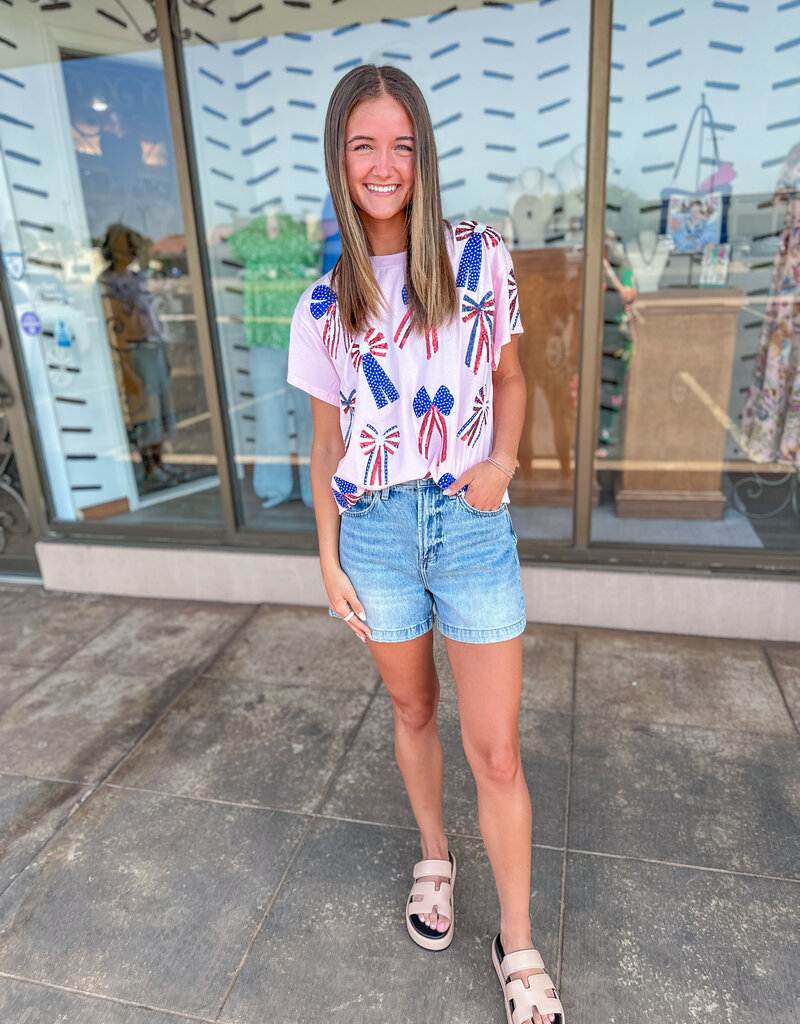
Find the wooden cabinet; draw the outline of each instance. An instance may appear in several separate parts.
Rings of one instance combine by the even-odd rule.
[[[738,314],[745,298],[742,289],[691,289],[686,288],[644,293],[634,303],[639,317],[633,322],[634,341],[623,406],[623,467],[616,480],[616,512],[619,517],[685,519],[721,519],[725,502],[721,482]]]

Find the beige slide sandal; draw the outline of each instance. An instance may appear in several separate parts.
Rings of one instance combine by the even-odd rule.
[[[507,1024],[519,1024],[533,1019],[534,1007],[543,1021],[548,1022],[550,1013],[556,1015],[553,1024],[565,1024],[564,1012],[553,981],[547,973],[528,976],[527,983],[520,979],[508,980],[514,972],[529,970],[544,970],[544,963],[538,950],[532,948],[504,954],[499,933],[492,943],[492,960],[503,990]],[[548,991],[555,993],[555,997],[546,995]]]
[[[410,937],[417,945],[429,950],[441,950],[447,948],[452,941],[454,930],[454,915],[452,893],[456,875],[456,862],[453,853],[449,852],[449,860],[422,860],[413,865],[414,882],[406,906],[405,914],[407,927]],[[449,924],[446,931],[441,932],[427,926],[418,918],[418,914],[431,914],[435,908],[441,916],[448,918]],[[449,881],[440,882],[438,890],[434,881],[417,881],[422,877],[430,875],[449,876]]]

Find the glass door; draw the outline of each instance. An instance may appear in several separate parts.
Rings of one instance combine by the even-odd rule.
[[[147,0],[133,0],[123,5],[53,4],[4,7],[0,73],[0,245],[8,330],[17,353],[53,522],[67,524],[84,520],[139,529],[203,527],[222,531],[223,520],[218,471],[194,301],[193,279],[188,267],[182,203],[155,12]]]

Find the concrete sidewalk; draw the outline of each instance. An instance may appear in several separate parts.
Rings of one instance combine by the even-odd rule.
[[[445,822],[458,863],[455,941],[446,953],[428,954],[410,942],[402,918],[419,842],[393,755],[391,706],[368,651],[322,610],[73,596],[8,584],[0,587],[0,1023],[9,1024],[176,1024],[185,1019],[245,1024],[504,1024],[505,1016],[489,953],[500,915],[478,826],[474,785],[461,747],[455,693],[439,635],[436,646],[443,687],[439,726],[445,750]],[[800,1022],[800,646],[530,625],[525,635],[525,682],[521,723],[524,765],[534,807],[534,936],[560,989],[569,1024],[738,1021]]]

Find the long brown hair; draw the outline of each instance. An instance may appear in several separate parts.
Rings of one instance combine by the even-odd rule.
[[[407,111],[413,126],[415,161],[415,177],[412,198],[406,210],[408,233],[406,280],[408,305],[413,325],[437,327],[455,318],[458,306],[457,292],[445,234],[450,227],[442,216],[435,140],[429,112],[422,92],[410,76],[396,67],[368,64],[353,68],[337,84],[330,99],[326,117],[324,141],[326,172],[342,242],[342,253],[333,270],[331,284],[337,295],[341,320],[346,332],[362,333],[370,317],[379,317],[385,303],[372,269],[368,239],[356,205],[349,195],[345,161],[345,134],[348,117],[358,103],[387,94],[397,100]]]

